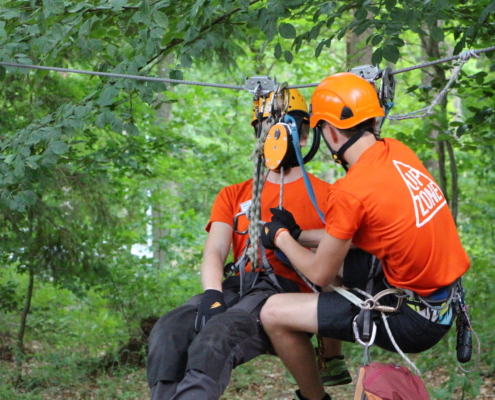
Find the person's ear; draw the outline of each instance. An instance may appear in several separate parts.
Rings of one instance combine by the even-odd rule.
[[[307,146],[309,138],[309,136],[305,136],[304,138],[300,138],[300,142],[299,143],[301,147],[303,147]]]
[[[329,125],[327,125],[330,132],[331,139],[336,145],[338,142],[339,138],[338,133],[336,129]]]
[[[309,140],[309,136],[310,132],[309,124],[305,124],[303,123],[301,127],[301,129],[299,133],[299,140],[300,146],[303,147],[307,146]]]

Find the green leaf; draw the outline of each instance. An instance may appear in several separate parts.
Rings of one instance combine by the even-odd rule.
[[[380,64],[382,60],[382,56],[383,52],[382,47],[379,47],[373,52],[371,61],[372,65],[376,65],[375,66]]]
[[[395,7],[397,0],[385,0],[385,6],[388,12],[393,11],[391,10]]]
[[[373,46],[377,46],[380,42],[381,44],[382,39],[383,39],[382,35],[375,35],[372,40],[371,43]]]
[[[111,0],[110,2],[113,11],[119,11],[127,4],[127,0]]]
[[[179,80],[183,80],[183,74],[181,70],[177,69],[174,69],[170,71],[169,75],[170,79]]]
[[[64,2],[63,0],[43,0],[43,5],[46,10],[50,13],[53,14],[60,14],[64,13],[65,9]]]
[[[119,118],[115,118],[111,125],[113,131],[117,133],[121,134],[124,128],[123,127],[123,121]]]
[[[485,22],[486,18],[495,11],[495,1],[493,1],[483,10],[478,19],[478,24],[481,25]]]
[[[430,35],[436,42],[440,42],[444,40],[444,32],[442,28],[438,26],[433,26],[430,31]]]
[[[37,197],[35,193],[33,191],[29,190],[26,190],[23,192],[24,194],[25,201],[28,206],[32,206],[36,203]]]
[[[393,45],[387,45],[383,47],[383,58],[390,62],[395,64],[398,60],[400,56],[400,53],[397,47]]]
[[[20,156],[17,156],[15,161],[14,164],[15,168],[14,171],[14,175],[19,179],[23,177],[25,173],[25,166],[24,162]]]
[[[0,11],[0,16],[3,17],[1,18],[6,20],[13,19],[18,19],[20,16],[20,11],[21,10],[12,8],[6,9],[8,8],[1,10]]]
[[[152,13],[153,19],[158,26],[164,29],[167,29],[168,27],[168,22],[169,24],[168,18],[166,14],[160,11],[156,11]]]
[[[3,81],[5,79],[6,75],[6,71],[5,67],[1,66],[0,67],[0,81]]]
[[[105,106],[112,105],[117,94],[118,94],[119,90],[112,86],[108,86],[110,87],[106,87],[100,95],[97,101],[98,104],[103,107]]]
[[[320,55],[325,45],[330,42],[328,41],[331,39],[327,39],[320,41],[320,42],[317,47],[315,51],[315,58],[318,58]]]
[[[364,8],[360,8],[354,15],[357,20],[363,20],[367,18],[368,13],[366,9]]]
[[[281,23],[279,27],[279,31],[281,36],[286,39],[292,39],[296,37],[296,31],[295,27],[291,24],[287,23]]]
[[[125,123],[124,125],[124,129],[129,135],[134,136],[139,134],[139,130],[134,124],[130,123]]]
[[[406,44],[405,43],[401,38],[397,37],[394,37],[390,38],[390,44],[394,45],[398,47],[402,47]]]
[[[191,13],[190,11],[191,18],[195,18],[200,8],[205,2],[205,0],[197,0],[193,7],[191,9]]]
[[[193,59],[192,58],[189,54],[185,53],[181,55],[181,65],[185,68],[190,68],[193,63]]]
[[[315,27],[314,25],[310,32],[310,38],[314,40],[317,39],[320,33],[320,25],[316,25]]]
[[[164,82],[155,81],[151,81],[149,82],[148,83],[148,87],[154,92],[160,93],[168,90]]]
[[[460,53],[462,53],[461,52],[465,46],[465,38],[464,36],[459,40],[454,48],[453,54],[456,55]]]
[[[149,7],[148,2],[147,0],[143,0],[140,5],[139,8],[139,12],[135,14],[135,18],[137,18],[140,20],[135,22],[140,22],[145,25],[148,26],[150,22],[150,11]]]
[[[31,151],[29,147],[23,147],[21,148],[19,153],[25,157],[29,157],[31,153]]]
[[[280,43],[277,43],[275,46],[274,52],[274,56],[276,59],[280,59],[282,52],[282,48]]]
[[[61,155],[67,153],[69,148],[67,144],[65,142],[59,141],[53,141],[55,142],[51,142],[49,147],[52,152],[57,155]]]
[[[290,64],[293,60],[293,55],[291,51],[287,50],[284,53],[284,57],[286,62]]]

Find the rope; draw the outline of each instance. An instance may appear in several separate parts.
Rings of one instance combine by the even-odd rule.
[[[268,173],[266,175],[264,179],[259,179],[262,177],[265,166],[263,159],[264,144],[268,132],[274,124],[274,118],[270,115],[264,124],[259,138],[256,143],[255,148],[250,157],[254,165],[252,202],[248,212],[249,224],[248,232],[251,239],[251,245],[248,251],[248,256],[251,262],[251,270],[254,271],[258,268],[258,255],[260,230],[261,212],[261,197],[262,189]]]
[[[320,371],[324,371],[326,369],[325,352],[325,348],[323,340],[321,335],[317,333],[317,349],[316,347],[317,357],[318,367]]]
[[[281,166],[280,171],[280,185],[279,204],[279,209],[281,210],[283,209],[283,205],[284,187],[284,168],[285,167]]]
[[[193,81],[162,78],[143,76],[90,71],[74,69],[35,65],[4,62],[0,62],[1,66],[10,67],[32,69],[45,70],[70,73],[74,73],[114,78],[131,79],[149,81],[154,81],[168,83],[192,85],[212,87],[236,90],[243,90],[245,86],[221,84]],[[478,57],[480,54],[491,51],[495,51],[495,45],[487,48],[476,50],[469,50],[458,55],[444,58],[437,60],[402,69],[391,71],[389,75],[394,75],[430,66],[463,58],[467,54],[471,57]],[[284,87],[287,89],[298,88],[308,88],[318,86],[320,82],[314,83],[295,85],[291,85]]]
[[[393,345],[396,350],[401,356],[414,370],[421,378],[421,373],[419,369],[416,366],[403,352],[397,344],[393,336],[388,323],[387,318],[384,313],[385,312],[381,312],[381,316],[385,326],[390,339]]]
[[[457,79],[464,64],[472,57],[480,58],[476,51],[470,50],[459,55],[460,61],[453,71],[450,80],[444,88],[431,103],[429,106],[406,114],[388,116],[387,118],[391,120],[403,120],[407,119],[420,118],[424,117],[433,113],[432,109],[441,101],[446,94],[449,89],[452,85]]]
[[[244,90],[243,86],[210,83],[194,81],[172,79],[135,75],[99,72],[83,70],[72,69],[53,67],[12,63],[4,62],[0,62],[0,65],[10,67],[57,71],[58,72],[74,73],[114,78],[129,79],[170,83],[191,85],[212,87],[237,90]]]
[[[481,54],[486,52],[495,51],[495,45],[487,48],[476,50],[469,50],[458,55],[444,58],[421,64],[393,71],[390,72],[390,75],[394,75],[410,71],[417,69],[455,60],[460,59],[465,55],[463,54],[469,53],[471,58],[472,56],[477,57]],[[290,89],[295,88],[302,88],[315,87],[319,85],[319,81],[318,83],[295,85],[286,86]]]

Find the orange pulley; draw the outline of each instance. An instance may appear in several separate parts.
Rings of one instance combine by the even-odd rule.
[[[268,132],[264,145],[265,166],[272,171],[278,170],[281,166],[285,167],[287,163],[291,158],[294,151],[292,143],[291,132],[289,125],[282,123],[276,123]]]

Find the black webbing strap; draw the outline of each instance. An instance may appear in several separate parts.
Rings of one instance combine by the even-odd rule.
[[[359,327],[362,327],[362,331],[360,337],[363,342],[369,342],[371,338],[372,334],[372,330],[373,326],[371,318],[371,309],[361,309],[360,313],[358,314],[357,321]],[[381,261],[374,256],[372,258],[370,271],[368,277],[366,289],[366,293],[372,295],[374,284],[375,277],[381,272],[382,266]]]

